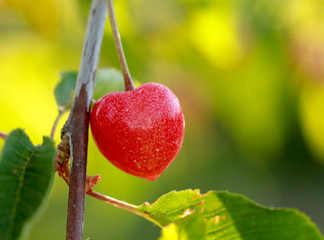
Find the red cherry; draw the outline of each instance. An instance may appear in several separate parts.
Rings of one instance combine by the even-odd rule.
[[[163,85],[155,83],[148,83],[130,91],[109,93],[98,100],[93,107],[90,117],[90,124],[93,137],[101,153],[112,163],[120,169],[128,173],[151,181],[157,179],[176,157],[181,147],[184,134],[184,118],[181,107],[177,98],[168,88]]]

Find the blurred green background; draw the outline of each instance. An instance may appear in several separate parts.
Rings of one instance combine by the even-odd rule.
[[[88,175],[100,173],[103,180],[94,188],[99,192],[135,204],[155,201],[159,196],[172,190],[199,188],[203,194],[209,190],[227,190],[234,193],[241,193],[256,202],[268,206],[298,208],[310,217],[324,233],[324,5],[323,0],[229,0],[115,0],[115,7],[128,64],[132,75],[142,83],[153,81],[165,84],[177,95],[182,105],[186,121],[186,131],[182,150],[176,160],[158,180],[151,182],[128,175],[117,169],[101,156],[91,139],[89,145]],[[59,72],[65,70],[78,70],[85,27],[90,1],[86,0],[0,0],[0,130],[8,132],[18,127],[25,128],[34,143],[41,143],[42,135],[48,135],[57,113],[53,90],[59,79]],[[116,239],[121,240],[136,239],[149,240],[159,238],[159,228],[139,217],[87,197],[85,210],[84,239]],[[65,239],[65,232],[68,188],[62,180],[56,177],[48,206],[30,234],[30,239],[37,240]],[[119,67],[110,29],[107,23],[100,63],[101,67]],[[54,140],[59,143],[59,130]]]

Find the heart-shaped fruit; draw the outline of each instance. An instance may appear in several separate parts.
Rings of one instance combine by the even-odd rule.
[[[109,93],[98,100],[93,107],[90,118],[91,131],[94,139],[101,153],[112,163],[120,169],[130,174],[149,180],[156,180],[161,174],[172,162],[178,154],[182,144],[184,133],[184,118],[181,107],[177,98],[168,88],[163,85],[156,83],[148,83],[130,91]]]

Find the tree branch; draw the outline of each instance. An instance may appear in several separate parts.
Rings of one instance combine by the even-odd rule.
[[[64,111],[59,110],[59,112],[57,118],[56,118],[52,128],[50,136],[53,141],[54,139],[54,137],[57,126],[64,113]]]
[[[9,135],[5,133],[3,133],[5,132],[0,131],[0,138],[4,139]]]
[[[119,208],[124,209],[130,212],[145,218],[158,226],[162,228],[162,225],[148,214],[149,213],[141,212],[138,208],[138,206],[133,205],[126,202],[122,201],[116,199],[102,194],[94,191],[90,189],[91,190],[87,191],[87,195],[91,196],[108,204],[110,204],[114,206]],[[146,204],[148,203],[143,203]]]
[[[67,224],[66,239],[70,240],[74,239],[81,240],[83,235],[84,205],[86,181],[87,154],[88,144],[88,130],[91,101],[93,96],[94,80],[98,64],[102,41],[106,19],[107,8],[105,0],[93,0],[91,5],[82,55],[78,77],[72,109],[67,121],[62,129],[61,138],[68,137],[69,141],[71,157],[71,170],[69,194]]]

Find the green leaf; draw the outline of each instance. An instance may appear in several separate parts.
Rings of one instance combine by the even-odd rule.
[[[101,97],[110,92],[124,91],[124,82],[122,73],[118,70],[113,68],[102,68],[97,71],[95,81],[95,86],[94,90],[93,99],[97,100]],[[54,91],[56,101],[60,109],[63,111],[69,110],[71,106],[73,95],[75,88],[77,80],[77,71],[70,71],[68,72],[62,72],[60,81],[57,85]]]
[[[307,216],[294,209],[267,208],[259,205],[249,200],[245,196],[223,192],[219,192],[211,191],[205,194],[200,194],[198,190],[186,190],[178,192],[173,191],[161,197],[153,205],[145,204],[138,207],[145,217],[156,223],[162,227],[162,235],[160,240],[178,239],[182,240],[225,239],[242,239],[246,240],[259,239],[266,240],[270,239],[283,240],[305,240],[307,239],[312,240],[323,239],[319,231]]]
[[[110,92],[123,91],[124,91],[125,87],[124,86],[124,82],[122,73],[118,70],[113,68],[101,68],[103,69],[99,69],[96,75],[95,83],[95,87],[93,97],[96,101],[97,100],[101,97]]]
[[[53,141],[47,137],[44,137],[42,145],[33,146],[29,138],[23,130],[17,129],[10,133],[6,140],[0,156],[0,240],[11,240],[19,238],[36,212],[40,207],[51,185],[54,171],[54,162],[56,151]]]
[[[164,227],[163,228],[162,235],[160,239],[160,240],[179,239],[195,240],[206,239],[205,237],[206,231],[206,225],[204,221],[204,217],[202,213],[199,211],[195,211],[191,214],[190,214],[182,219],[180,223],[172,223]]]
[[[73,71],[69,71],[71,72],[62,72],[61,75],[61,79],[59,83],[57,85],[54,91],[54,96],[55,94],[56,101],[59,107],[60,108],[64,107],[66,109],[70,108],[66,105],[70,105],[72,101],[73,94],[72,94],[75,88],[77,80],[77,72]]]

